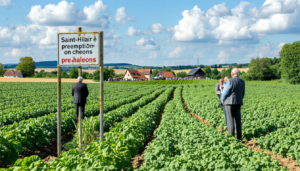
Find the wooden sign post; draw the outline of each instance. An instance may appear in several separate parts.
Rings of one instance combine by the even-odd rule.
[[[57,79],[58,77],[57,86],[57,149],[58,157],[61,153],[61,67],[66,66],[71,66],[75,67],[78,66],[78,76],[82,76],[82,66],[88,66],[95,65],[100,66],[100,140],[103,141],[103,132],[104,134],[103,125],[103,71],[103,31],[87,32],[83,32],[80,26],[77,32],[61,33],[57,33],[57,54],[58,58],[57,71]],[[79,119],[78,117],[79,125],[79,146],[81,146],[82,140],[82,111],[79,107]]]

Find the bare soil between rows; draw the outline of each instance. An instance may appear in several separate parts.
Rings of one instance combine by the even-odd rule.
[[[270,155],[273,160],[275,160],[279,161],[280,165],[281,165],[287,168],[291,171],[300,171],[300,167],[296,160],[295,160],[291,158],[286,158],[281,155],[275,155],[270,151],[266,151],[262,149],[259,148],[256,142],[257,141],[253,139],[253,140],[248,141],[245,139],[243,139],[242,143],[248,148],[257,152],[262,152]],[[196,119],[205,124],[209,126],[211,126],[210,125],[209,121],[205,120],[197,114],[192,113],[187,106],[181,93],[182,102],[184,103],[184,107],[187,112]],[[215,128],[219,131],[224,131],[223,129],[217,127]],[[225,134],[228,134],[228,131],[226,131]],[[182,90],[183,92],[183,89]]]
[[[275,160],[279,161],[281,165],[286,167],[287,168],[291,171],[300,171],[300,167],[296,160],[290,158],[286,158],[281,155],[274,155],[271,151],[265,150],[259,148],[256,142],[257,141],[253,139],[253,140],[248,141],[245,139],[242,140],[243,144],[247,146],[250,149],[258,152],[262,152],[270,155],[273,160]]]
[[[50,145],[46,145],[42,146],[42,148],[34,150],[26,149],[23,152],[19,157],[20,158],[31,157],[29,156],[35,155],[39,156],[44,162],[49,163],[50,160],[53,160],[57,158],[57,139],[55,138],[53,138],[49,144]],[[65,144],[71,141],[73,141],[72,140],[74,136],[74,132],[69,132],[62,136],[61,142],[62,146],[62,151],[65,150],[64,145]]]
[[[55,138],[53,138],[48,145],[44,145],[39,149],[33,149],[35,150],[28,149],[24,149],[22,153],[22,154],[19,155],[19,159],[24,159],[25,157],[29,157],[33,155],[36,155],[41,158],[41,160],[49,164],[50,159],[51,160],[55,160],[57,157],[57,139]],[[73,132],[69,132],[62,136],[61,142],[62,146],[62,151],[65,149],[63,145],[69,142],[73,139],[74,135]],[[14,166],[12,165],[3,165],[1,162],[0,164],[0,168],[8,168]]]
[[[143,165],[145,161],[144,159],[144,155],[147,145],[148,147],[151,143],[156,137],[154,134],[155,131],[158,127],[159,126],[162,119],[163,113],[161,113],[159,120],[158,120],[156,125],[156,129],[153,130],[146,138],[146,142],[145,142],[143,147],[138,150],[138,152],[135,157],[132,158],[131,162],[134,170],[138,169],[139,168]],[[174,96],[174,91],[176,90],[173,90],[171,94],[171,98],[170,101],[173,100]],[[165,107],[165,105],[163,108],[164,111]]]
[[[57,82],[57,78],[14,78],[0,77],[0,82]],[[72,79],[62,78],[61,81],[62,83],[66,82],[64,83],[75,83],[79,81],[76,79]],[[84,79],[83,83],[97,83],[92,80]]]

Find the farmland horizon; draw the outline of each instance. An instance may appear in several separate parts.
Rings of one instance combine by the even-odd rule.
[[[76,32],[79,26],[84,32],[95,31],[104,31],[104,63],[129,63],[141,66],[160,66],[197,65],[209,65],[227,63],[249,63],[252,58],[271,57],[278,57],[282,47],[285,45],[299,40],[299,14],[297,10],[300,6],[299,0],[286,2],[281,0],[270,0],[260,1],[256,0],[242,1],[211,1],[201,2],[193,0],[187,2],[181,1],[174,3],[169,0],[162,2],[157,0],[136,2],[118,0],[114,2],[106,0],[98,0],[94,2],[61,0],[49,1],[40,1],[0,0],[0,33],[0,41],[1,63],[7,64],[16,63],[20,57],[29,56],[35,61],[51,61],[57,59],[57,33],[70,32]],[[171,2],[173,7],[167,8]],[[154,14],[152,9],[157,9]],[[58,11],[66,11],[61,13]]]
[[[57,61],[53,60],[55,61],[35,61],[37,70],[38,69],[43,68],[57,68]],[[153,68],[158,67],[163,67],[161,66],[148,66],[150,65],[142,66],[138,65],[129,63],[104,63],[104,66],[120,66],[120,67],[125,65],[127,66],[131,66],[131,68],[138,67],[149,67]],[[205,65],[201,64],[197,65],[184,65],[162,66],[164,67],[168,67],[185,66],[198,66],[202,65],[204,66],[223,65],[237,65],[237,63],[225,63],[221,64],[213,64]],[[15,68],[18,64],[19,63],[3,63],[4,69],[11,69]],[[87,66],[85,67],[89,67],[93,68],[98,66]],[[243,65],[246,65],[250,63],[248,63],[243,63]]]

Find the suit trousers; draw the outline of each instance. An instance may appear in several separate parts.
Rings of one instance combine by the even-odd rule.
[[[237,139],[242,140],[242,133],[241,116],[241,105],[224,105],[226,113],[227,119],[227,123],[228,133],[232,135],[233,136],[235,136],[235,129],[237,133]]]
[[[219,95],[218,93],[218,97],[220,100],[220,107],[222,107],[223,108],[224,116],[226,124],[227,126],[227,118],[225,109],[225,105],[222,104],[221,99],[222,94]]]
[[[79,111],[79,107],[81,107],[82,117],[82,119],[84,119],[85,105],[86,104],[82,104],[78,103],[80,104],[75,104],[76,111],[75,122],[76,124],[78,120]]]
[[[225,105],[223,105],[223,109],[225,118],[226,126],[227,124],[227,115],[226,114]]]
[[[220,108],[224,107],[223,106],[221,102],[221,94],[217,94],[219,101]]]

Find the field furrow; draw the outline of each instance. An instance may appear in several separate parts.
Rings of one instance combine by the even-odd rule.
[[[155,132],[156,139],[147,148],[144,156],[145,160],[145,164],[138,170],[144,171],[159,170],[237,170],[286,170],[286,168],[280,166],[278,162],[271,159],[270,156],[264,153],[260,153],[250,150],[233,137],[225,134],[200,122],[189,114],[185,109],[182,101],[181,94],[182,88],[180,88],[175,91],[174,98],[165,108],[161,124]]]
[[[18,154],[22,152],[26,148],[30,149],[39,148],[44,144],[49,144],[52,138],[56,138],[57,118],[56,114],[51,114],[37,118],[33,118],[26,120],[7,126],[2,126],[0,134],[0,160],[4,163],[13,163],[18,158]],[[106,112],[110,111],[120,106],[137,100],[148,94],[154,90],[153,88],[136,94],[132,96],[125,98],[124,97],[117,101],[110,103],[106,103],[105,113]],[[70,110],[62,113],[62,124],[61,122],[62,135],[67,132],[69,132],[74,129],[74,125],[73,120],[75,116],[75,108]],[[91,105],[86,105],[85,117],[94,116],[99,115],[99,104],[96,103]]]
[[[101,142],[95,142],[87,147],[84,152],[84,154],[74,149],[67,152],[64,152],[50,164],[42,162],[37,156],[33,156],[17,161],[14,166],[7,170],[21,169],[28,165],[30,160],[30,165],[29,169],[46,170],[122,170],[132,170],[131,159],[142,146],[146,136],[155,128],[156,123],[155,121],[159,119],[160,114],[163,110],[166,103],[170,100],[170,96],[173,88],[169,88],[155,100],[141,109],[129,118],[124,120],[116,125],[115,128],[104,134],[105,141]]]

